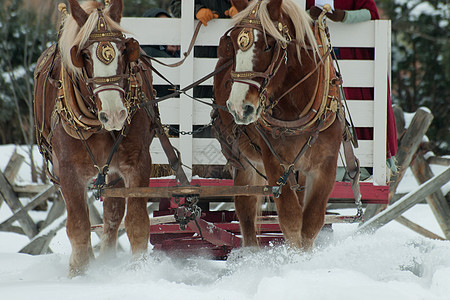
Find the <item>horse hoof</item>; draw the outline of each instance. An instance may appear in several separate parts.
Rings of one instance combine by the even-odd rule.
[[[84,276],[86,272],[87,267],[78,268],[74,267],[70,267],[69,270],[68,278],[71,279],[75,277]]]

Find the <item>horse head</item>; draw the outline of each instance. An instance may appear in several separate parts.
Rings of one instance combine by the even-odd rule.
[[[64,69],[74,78],[78,80],[80,88],[85,90],[101,125],[108,131],[121,129],[129,113],[126,103],[126,95],[129,90],[130,68],[130,63],[139,59],[139,43],[133,39],[126,39],[119,24],[122,16],[123,5],[122,0],[112,0],[110,4],[105,7],[100,2],[88,1],[81,5],[75,0],[69,0],[71,14],[66,20],[63,27],[60,40],[60,50]]]
[[[313,44],[317,47],[311,27],[311,20],[304,10],[299,9],[292,0],[260,0],[251,2],[234,0],[233,2],[240,12],[235,18],[236,23],[229,33],[229,38],[232,44],[231,54],[225,54],[234,58],[234,64],[231,74],[232,85],[230,94],[226,103],[229,111],[233,116],[236,123],[246,125],[257,121],[261,114],[270,103],[283,85],[287,85],[292,75],[288,71],[301,65],[300,46],[305,45],[305,36],[308,40],[308,44]],[[221,48],[219,45],[219,56]]]

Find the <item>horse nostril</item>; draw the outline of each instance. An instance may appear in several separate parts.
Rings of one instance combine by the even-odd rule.
[[[120,111],[119,116],[120,120],[124,120],[127,116],[127,111],[128,110],[124,109]]]
[[[102,123],[106,123],[108,122],[108,118],[106,113],[102,111],[102,112],[99,113],[99,119]]]
[[[253,105],[249,104],[248,104],[244,106],[244,117],[247,117],[253,114],[255,110]]]

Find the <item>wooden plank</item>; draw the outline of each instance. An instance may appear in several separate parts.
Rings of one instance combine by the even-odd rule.
[[[53,238],[61,228],[65,227],[66,221],[66,215],[64,215],[55,220],[56,225],[51,228],[42,231],[36,236],[24,247],[18,253],[24,253],[34,255],[38,255],[42,254],[51,253],[51,249],[49,247],[50,242]]]
[[[374,77],[374,127],[377,130],[374,130],[373,167],[373,178],[374,184],[381,185],[386,185],[386,176],[387,172],[386,159],[387,115],[387,98],[390,93],[388,89],[388,63],[391,59],[389,49],[390,40],[388,40],[390,29],[390,22],[377,23],[375,25],[375,56]]]
[[[20,201],[5,177],[1,171],[0,173],[0,191],[5,201],[11,209],[14,214],[18,213],[24,207]],[[27,213],[19,213],[22,215],[18,219],[19,223],[20,223],[25,234],[30,238],[34,237],[38,232],[37,226]]]
[[[14,181],[25,158],[21,155],[16,152],[14,152],[7,164],[4,171],[4,175],[8,182],[12,185]],[[0,193],[0,208],[4,200],[3,196]]]
[[[399,216],[394,220],[405,226],[427,238],[441,240],[445,240],[445,239],[424,228],[417,224],[402,216]]]
[[[377,22],[373,21],[365,22],[358,23],[358,26],[354,26],[353,24],[348,24],[332,22],[326,22],[330,30],[330,34],[332,45],[335,47],[360,47],[371,48],[375,47],[375,24],[378,23],[378,19]]]
[[[388,204],[388,186],[380,186],[374,185],[370,182],[361,182],[360,187],[362,198],[363,203],[381,203]],[[336,182],[334,186],[333,190],[330,196],[330,201],[332,198],[339,199],[354,199],[353,191],[351,189],[351,184],[348,182]]]
[[[176,222],[174,216],[172,215],[165,215],[167,216],[150,217],[150,226]],[[91,226],[91,231],[98,233],[96,234],[101,234],[103,230],[103,224],[99,223],[96,224]],[[119,224],[119,229],[125,229],[125,225],[122,221],[120,225]]]
[[[181,19],[175,18],[170,19],[156,18],[150,18],[129,17],[122,18],[121,25],[127,29],[143,45],[155,45],[168,44],[179,45]],[[336,47],[369,47],[373,48],[375,45],[375,23],[388,22],[385,20],[377,20],[360,23],[358,25],[328,22],[332,43]],[[232,26],[232,20],[226,19],[219,19],[209,22],[207,27],[202,27],[195,45],[217,45],[220,38],[226,30]],[[157,28],[161,30],[148,30],[148,28]]]
[[[169,229],[161,229],[160,233],[177,232],[196,232],[195,225],[191,226],[192,224],[184,231],[181,231],[176,223],[175,217],[172,215],[166,215],[164,216],[150,217],[150,226],[160,225],[165,224],[169,224],[172,226],[166,227]],[[343,223],[355,223],[355,219],[354,216],[332,215],[326,215],[324,224]],[[258,216],[256,224],[261,225],[275,225],[279,224],[278,216],[274,215],[275,216]],[[100,235],[103,230],[103,224],[97,224],[91,226],[91,231],[92,231]],[[212,224],[221,228],[225,228],[221,225],[226,224],[230,223],[217,223],[215,224],[208,222],[206,223]],[[124,222],[122,222],[118,228],[122,229],[126,228]]]
[[[5,166],[4,175],[5,177],[12,186],[13,184],[15,179],[25,159],[25,157],[21,155],[16,152],[14,152],[11,157],[6,167]]]
[[[426,198],[427,202],[428,203],[446,238],[450,241],[450,209],[449,205],[442,192],[440,188]],[[434,177],[434,175],[430,167],[426,161],[422,153],[418,152],[411,166],[411,169],[416,179],[420,184]]]
[[[41,229],[45,228],[51,224],[58,218],[64,214],[66,208],[65,207],[65,202],[60,193],[58,193],[58,196],[53,200],[53,204],[46,218],[42,224],[40,229]]]
[[[449,166],[450,164],[450,159],[445,157],[431,156],[427,158],[427,162],[430,164],[445,166]]]
[[[389,199],[391,199],[395,193],[395,192],[407,169],[411,163],[412,159],[416,153],[419,146],[434,117],[430,111],[426,108],[419,108],[416,112],[408,128],[400,142],[396,156],[398,167],[398,172],[391,177],[392,183],[389,189]]]
[[[431,123],[433,116],[427,108],[419,108],[416,112],[407,130],[404,134],[398,146],[398,150],[396,156],[398,171],[390,177],[391,182],[389,185],[389,200],[391,204],[395,202],[393,197],[397,188],[412,160],[422,140],[422,139]],[[369,220],[387,206],[384,205],[372,204],[366,208],[364,215],[365,220]]]
[[[274,189],[279,187],[263,186],[235,186],[231,187],[227,186],[177,186],[175,187],[146,187],[124,188],[116,188],[106,189],[102,191],[102,196],[107,197],[135,197],[154,198],[159,197],[168,198],[174,195],[185,195],[198,194],[204,197],[209,197],[218,195],[221,196],[248,195],[271,195]]]
[[[325,219],[324,224],[343,223],[355,223],[362,222],[362,220],[357,220],[356,221],[355,216],[341,215],[325,215]],[[276,215],[272,215],[274,216],[261,216],[257,218],[257,224],[279,224],[278,216]]]
[[[29,184],[25,185],[14,185],[13,188],[14,192],[20,197],[24,197],[37,194],[41,192],[49,187],[49,184]]]
[[[357,232],[371,232],[376,230],[383,226],[389,222],[395,219],[406,211],[413,206],[421,201],[426,197],[440,188],[443,184],[447,183],[450,179],[450,166],[445,171],[422,184],[414,190],[407,194],[394,204],[390,206],[385,210],[381,212],[374,217],[362,224],[357,230]]]
[[[374,87],[374,72],[376,68],[375,62],[371,60],[340,60],[339,65],[343,75],[344,80],[343,87]],[[194,58],[193,81],[199,80],[213,71],[217,62],[218,58]],[[158,65],[157,70],[173,84],[183,87],[188,85],[181,82],[183,78],[177,69],[167,67]],[[161,77],[155,74],[153,81],[154,85],[167,85],[168,83]],[[178,61],[178,59],[170,58],[157,58],[162,62],[169,64]],[[213,85],[213,78],[209,78],[200,85]]]
[[[347,102],[355,127],[374,127],[374,122],[373,116],[374,114],[374,101],[368,100],[348,100]],[[180,119],[179,112],[179,98],[174,98],[163,101],[158,105],[161,116],[162,124],[179,124]],[[192,104],[194,105],[193,118],[193,125],[202,125],[209,124],[211,120],[210,114],[211,110],[211,107],[202,103],[196,101]],[[208,103],[212,103],[211,98],[199,98]]]
[[[404,111],[403,110],[400,106],[396,105],[393,105],[393,110],[396,126],[397,140],[400,140],[406,130],[405,127]]]
[[[215,165],[220,164],[225,165],[226,160],[222,154],[219,142],[214,138],[193,138],[193,156],[194,154],[193,163],[194,165],[199,164]],[[373,141],[369,140],[359,140],[359,148],[355,149],[355,155],[359,158],[361,167],[371,167],[373,164]],[[150,147],[150,150],[152,158],[152,163],[157,164],[168,164],[167,156],[165,154],[158,139],[154,139]],[[170,138],[171,143],[175,148],[179,149],[180,141],[178,138]],[[338,158],[338,166],[342,166],[342,161]],[[184,163],[184,153],[181,153],[181,159]]]
[[[388,186],[378,186],[374,185],[370,182],[360,182],[360,188],[362,196],[362,203],[373,203],[388,204]],[[354,196],[349,182],[335,182],[333,190],[330,196],[329,203],[342,203],[342,202],[354,204]],[[201,178],[199,179],[193,179],[190,184],[193,186],[216,186],[233,187],[233,179],[217,179]],[[177,185],[177,181],[175,179],[161,178],[151,178],[149,181],[149,187],[172,187]],[[231,196],[226,196],[220,195],[214,197],[214,196],[207,198],[202,196],[202,202],[213,202],[232,201]]]
[[[181,13],[183,17],[180,23],[180,36],[181,46],[180,53],[184,53],[188,50],[191,40],[192,34],[198,21],[194,21],[194,1],[182,1]],[[193,135],[181,135],[178,150],[183,154],[182,163],[183,161],[182,167],[189,181],[192,177],[193,153]],[[180,131],[184,131],[188,132],[192,130],[193,118],[193,100],[186,95],[180,95],[180,109],[179,113],[180,117]],[[194,62],[194,55],[190,55],[179,68],[180,74],[180,86],[185,87],[195,81],[194,78],[195,67]],[[189,90],[186,94],[193,96],[193,90]],[[214,69],[210,69],[211,72]]]
[[[19,222],[21,218],[25,218],[29,217],[27,213],[30,210],[39,205],[47,200],[49,196],[56,192],[58,188],[54,185],[53,185],[46,187],[48,188],[37,195],[25,206],[15,212],[13,216],[12,216],[2,223],[0,225],[0,230],[4,230],[9,227],[12,223],[19,219]]]

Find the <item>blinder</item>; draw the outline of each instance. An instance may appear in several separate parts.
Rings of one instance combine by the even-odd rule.
[[[80,52],[79,51],[79,47],[76,45],[72,47],[70,51],[71,59],[74,66],[78,68],[83,68],[84,66],[84,61]]]
[[[140,47],[138,41],[133,38],[128,38],[125,42],[125,53],[126,61],[129,63],[133,62],[139,59],[140,55]]]
[[[232,41],[230,36],[226,34],[229,32],[226,33],[220,39],[219,46],[217,50],[217,54],[219,58],[230,59],[232,59],[234,55],[234,49]]]

